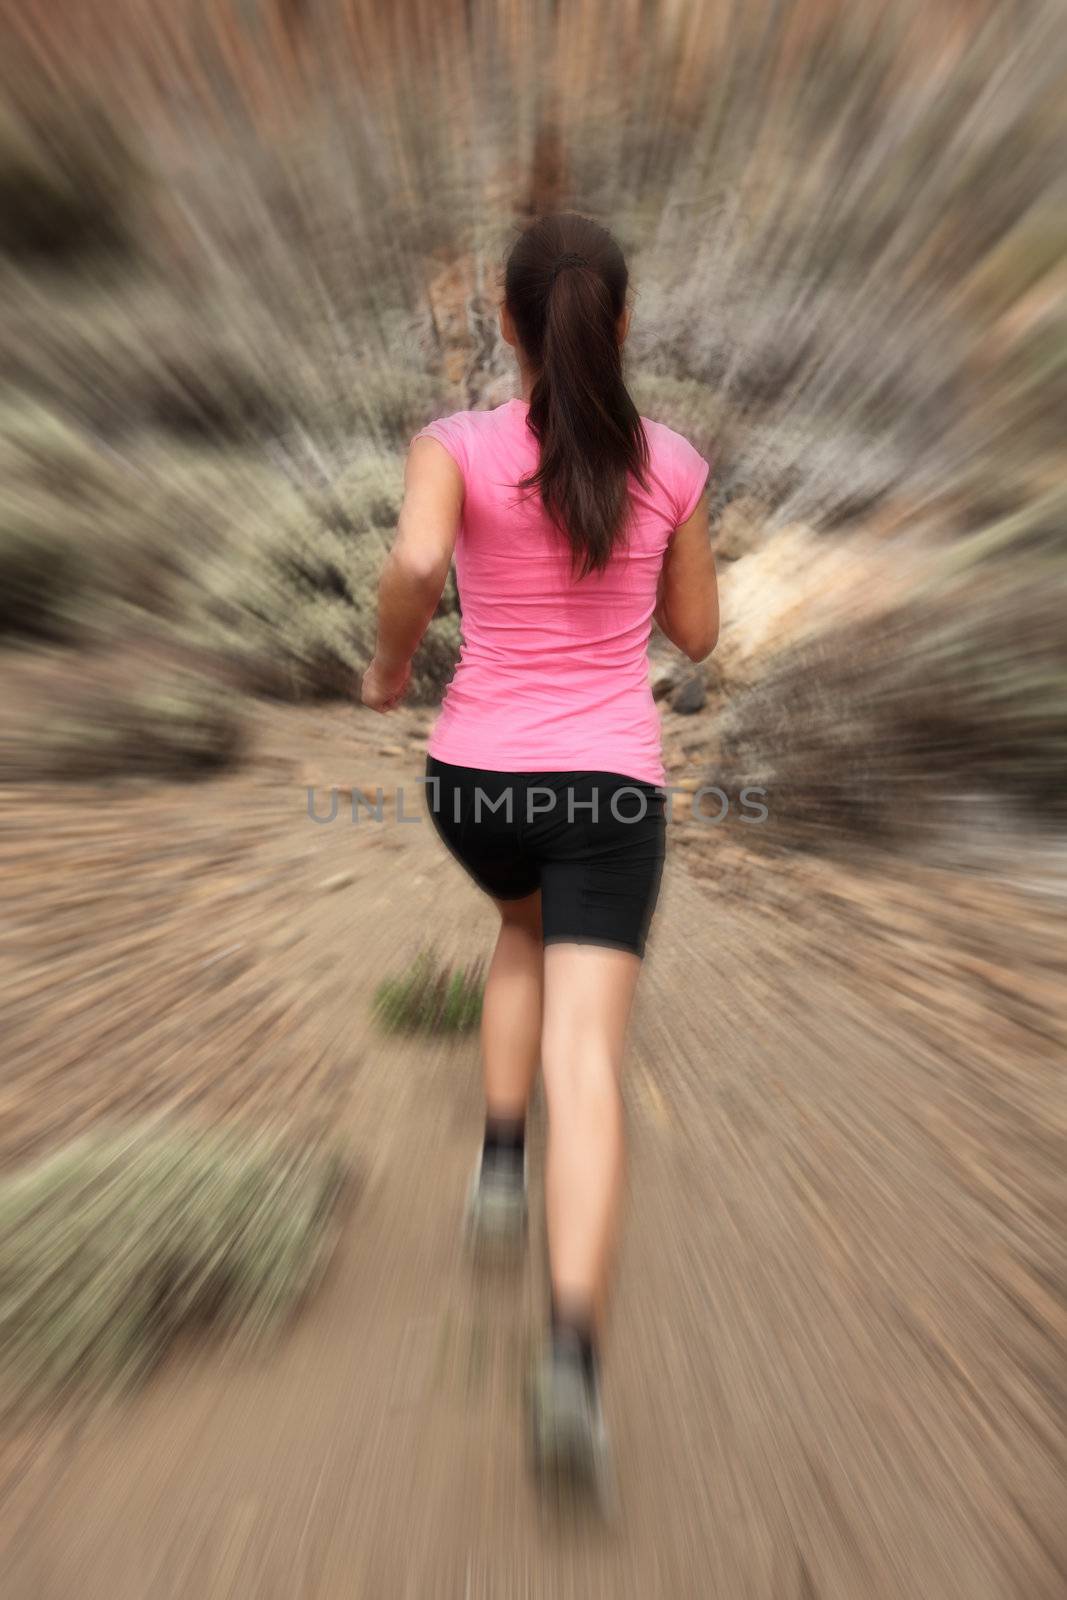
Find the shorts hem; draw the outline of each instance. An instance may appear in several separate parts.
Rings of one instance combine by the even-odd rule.
[[[620,938],[615,939],[590,935],[567,933],[555,933],[543,936],[542,942],[546,946],[552,944],[566,943],[622,950],[643,960],[645,953],[644,945]]]

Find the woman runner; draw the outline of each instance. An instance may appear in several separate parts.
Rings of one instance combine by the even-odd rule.
[[[706,504],[707,461],[678,432],[638,415],[623,378],[622,350],[629,327],[627,266],[613,235],[583,215],[554,213],[522,231],[507,257],[499,326],[517,359],[522,396],[488,411],[462,411],[428,425],[411,440],[398,532],[380,581],[377,651],[361,683],[363,703],[384,713],[403,698],[414,653],[439,602],[454,554],[462,615],[463,650],[430,738],[426,770],[430,808],[443,842],[499,911],[500,927],[486,982],[480,1033],[487,1119],[466,1212],[471,1243],[477,1248],[523,1241],[526,1224],[525,1121],[536,1072],[542,1073],[548,1120],[545,1195],[552,1319],[533,1388],[532,1443],[541,1469],[569,1471],[603,1485],[607,1465],[599,1355],[622,1186],[624,1147],[619,1078],[626,1028],[660,882],[665,842],[665,799],[659,717],[650,689],[647,650],[653,620],[693,662],[704,660],[718,640],[718,599]]]

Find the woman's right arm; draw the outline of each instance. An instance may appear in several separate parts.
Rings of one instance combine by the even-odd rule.
[[[410,674],[410,663],[441,598],[455,546],[464,495],[463,476],[441,440],[416,438],[410,447],[405,468],[405,490],[396,535],[380,576],[376,653],[361,681],[362,702],[380,713],[392,709],[404,693]]]
[[[694,662],[701,662],[714,650],[719,634],[719,602],[714,558],[710,540],[707,496],[702,496],[696,510],[673,534],[668,544],[660,577],[655,620],[670,641]]]

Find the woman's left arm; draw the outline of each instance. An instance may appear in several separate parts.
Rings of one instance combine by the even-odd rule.
[[[380,579],[376,653],[361,681],[361,700],[372,709],[385,713],[401,700],[410,678],[411,661],[441,598],[455,546],[465,490],[461,471],[447,449],[436,438],[416,438],[409,451],[405,469],[405,488],[396,537],[385,562]]]

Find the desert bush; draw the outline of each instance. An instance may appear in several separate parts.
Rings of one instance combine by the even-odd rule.
[[[310,494],[309,503],[323,525],[345,535],[358,535],[378,530],[393,530],[397,522],[403,498],[403,464],[399,456],[385,452],[363,455],[346,467],[333,481]]]
[[[398,366],[367,366],[355,374],[351,400],[355,422],[361,430],[389,449],[406,449],[414,432],[431,416],[439,413],[443,398],[443,387],[440,379],[432,373],[415,371]]]
[[[724,409],[721,399],[711,387],[694,379],[674,376],[643,368],[632,375],[629,381],[630,392],[639,412],[682,433],[700,447],[709,444],[721,427]]]
[[[997,562],[977,576],[884,614],[824,633],[772,657],[758,681],[733,696],[717,722],[721,779],[734,786],[759,785],[768,790],[771,821],[760,842],[826,850],[853,841],[912,844],[927,834],[952,827],[954,805],[975,794],[1000,795],[1022,813],[1048,822],[1067,815],[1067,652],[1055,593],[1033,572],[1020,581]]]
[[[368,141],[362,120],[319,103],[302,129],[253,138],[234,132],[223,148],[207,149],[176,178],[175,195],[185,229],[178,275],[169,256],[159,263],[168,279],[182,278],[183,292],[213,311],[270,374],[294,427],[305,432],[335,468],[358,437],[380,449],[404,446],[414,427],[441,408],[442,384],[432,374],[437,346],[426,290],[439,214],[444,215],[450,255],[457,241],[443,169],[453,164],[470,205],[469,170],[448,140],[422,116],[409,120],[433,157],[425,203],[416,203],[409,187],[410,170],[391,172],[397,152],[393,142]]]
[[[104,447],[44,409],[23,404],[0,411],[0,468],[6,481],[0,504],[0,636],[37,638],[107,648],[126,637],[154,629],[168,643],[205,657],[205,667],[229,671],[234,687],[293,699],[349,693],[373,650],[378,573],[403,500],[403,471],[400,457],[365,455],[333,478],[305,487],[253,456],[144,445],[126,457]],[[55,759],[74,770],[123,765],[126,744],[152,721],[134,694],[91,718],[96,731],[77,731],[65,717],[48,731]],[[424,701],[436,699],[454,664],[459,644],[457,595],[451,579],[414,665],[412,697]],[[176,743],[187,717],[176,705],[144,742],[143,765],[159,771],[182,765]],[[214,697],[205,725],[204,762],[227,759],[237,745],[223,732],[235,720]]]
[[[350,694],[373,652],[377,605],[377,579],[399,509],[404,477],[399,459],[368,457],[326,487],[305,494],[294,489],[231,530],[230,539],[195,577],[183,609],[194,619],[193,636],[203,647],[218,651],[236,663],[247,686],[295,699]],[[457,592],[451,579],[414,663],[410,696],[415,703],[436,700],[454,665],[459,644]]]
[[[0,1187],[0,1391],[6,1409],[66,1393],[134,1382],[152,1370],[180,1338],[212,1332],[258,1338],[277,1328],[315,1279],[331,1237],[331,1217],[344,1173],[337,1156],[318,1150],[290,1148],[272,1136],[199,1130],[157,1124],[94,1133],[5,1180]]]
[[[237,762],[245,745],[245,721],[239,697],[216,682],[192,672],[156,670],[136,684],[96,683],[72,692],[63,702],[45,710],[34,727],[31,742],[0,757],[0,764],[11,778],[45,775],[63,779],[88,779],[131,776],[190,778],[209,774]]]
[[[44,522],[19,508],[4,504],[0,509],[0,635],[57,640],[71,640],[76,634],[74,611],[76,601],[85,591],[89,574],[80,543],[68,527]]]
[[[465,1032],[475,1028],[480,1020],[484,979],[482,963],[476,963],[463,967],[453,967],[443,961],[430,949],[419,953],[405,972],[382,983],[375,996],[374,1012],[381,1025],[391,1031],[443,1033]]]
[[[0,474],[4,483],[0,503],[0,634],[67,640],[78,636],[76,610],[90,592],[104,580],[103,547],[93,528],[97,516],[114,517],[127,503],[114,467],[73,430],[40,408],[19,408],[0,415]]]
[[[278,475],[237,458],[223,463],[210,453],[152,449],[121,456],[43,407],[23,403],[0,408],[0,637],[26,637],[104,645],[132,625],[168,613],[178,581],[224,541],[227,526],[257,502],[268,503],[278,495]]]
[[[1063,419],[1067,412],[1067,317],[1063,305],[1059,305],[1055,313],[1042,318],[1018,343],[1005,360],[1000,375],[1003,404],[1002,423],[1008,442],[1021,436],[1028,439],[1047,456],[1060,453],[1063,446]]]
[[[133,248],[132,203],[145,179],[129,143],[101,105],[40,94],[19,111],[9,102],[0,109],[0,252],[19,262],[77,266],[102,253],[129,253]]]
[[[148,279],[134,283],[43,294],[16,288],[0,313],[0,352],[9,382],[27,397],[116,445],[152,430],[183,444],[218,444],[249,447],[284,435],[296,406],[296,386],[289,376],[287,364],[259,348],[214,307]]]
[[[209,444],[241,445],[258,442],[285,431],[285,413],[280,394],[248,354],[210,338],[209,330],[194,322],[184,332],[185,349],[147,349],[129,396],[128,418],[132,425],[157,429],[181,439]]]

